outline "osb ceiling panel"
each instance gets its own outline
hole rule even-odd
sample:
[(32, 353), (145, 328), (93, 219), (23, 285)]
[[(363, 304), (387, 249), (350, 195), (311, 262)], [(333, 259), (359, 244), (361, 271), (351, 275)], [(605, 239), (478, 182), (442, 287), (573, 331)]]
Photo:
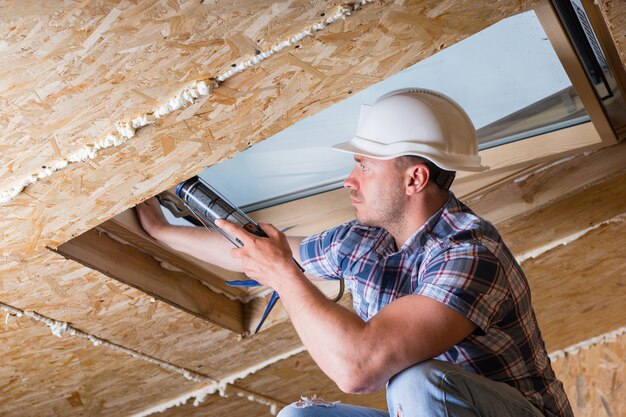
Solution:
[(611, 341), (580, 350), (577, 354), (556, 360), (553, 365), (555, 372), (561, 380), (566, 381), (566, 393), (573, 406), (574, 413), (577, 417), (626, 416), (626, 390), (624, 386), (626, 378), (626, 333), (621, 336)]
[(599, 3), (606, 20), (617, 49), (623, 62), (626, 62), (626, 33), (623, 29), (626, 25), (626, 2), (619, 0), (600, 0)]
[[(296, 348), (300, 343), (287, 322), (252, 339), (240, 340), (234, 335), (152, 299), (142, 293), (49, 252), (45, 246), (55, 246), (211, 165), (503, 18), (529, 8), (530, 1), (419, 1), (407, 2), (375, 1), (314, 35), (226, 81), (208, 97), (145, 128), (125, 144), (101, 151), (96, 159), (74, 164), (27, 188), (18, 198), (0, 207), (0, 301), (71, 323), (78, 328), (134, 350), (219, 379)], [(5, 63), (0, 72), (0, 191), (58, 157), (95, 142), (114, 129), (115, 123), (150, 111), (192, 81), (220, 74), (240, 59), (300, 31), (335, 10), (336, 2), (204, 1), (52, 2), (17, 2), (5, 4), (0, 11), (0, 49)], [(27, 318), (10, 318), (1, 331), (3, 355), (2, 378), (10, 382), (3, 387), (0, 415), (129, 415), (193, 389), (198, 385), (174, 372), (68, 335), (58, 339), (44, 326)], [(584, 334), (611, 330), (624, 323), (621, 293), (624, 259), (616, 256), (625, 243), (614, 236), (624, 236), (623, 223), (612, 223), (524, 265), (536, 291), (535, 301), (549, 347), (556, 348), (577, 340), (581, 333), (576, 323), (588, 323)], [(287, 402), (310, 390), (348, 402), (303, 353), (237, 382), (238, 386)], [(202, 415), (264, 415), (268, 408), (247, 399), (210, 397)], [(190, 406), (171, 411), (169, 415), (197, 415)], [(615, 279), (593, 281), (598, 267)], [(567, 323), (550, 319), (563, 316), (563, 310), (577, 318)], [(611, 15), (622, 16), (613, 2), (603, 2)], [(576, 302), (552, 302), (556, 293)], [(383, 406), (381, 396), (362, 399)], [(583, 256), (592, 247), (594, 256)]]
[[(101, 151), (99, 157), (89, 162), (73, 164), (28, 188), (25, 193), (2, 207), (1, 227), (8, 250), (24, 246), (30, 253), (46, 244), (57, 245), (143, 199), (260, 140), (321, 109), (485, 27), (528, 6), (525, 2), (454, 2), (418, 1), (404, 5), (376, 2), (331, 25), (322, 32), (277, 55), (227, 81), (212, 94), (189, 109), (173, 113), (155, 125), (144, 127), (126, 144)], [(6, 188), (60, 156), (66, 156), (112, 132), (116, 121), (125, 121), (156, 108), (191, 81), (222, 73), (240, 58), (266, 48), (310, 26), (335, 9), (333, 2), (235, 2), (223, 9), (220, 2), (159, 2), (85, 3), (81, 8), (72, 3), (51, 3), (50, 9), (23, 9), (22, 4), (3, 8), (3, 54), (13, 64), (0, 70), (2, 105), (0, 116), (3, 125), (0, 187)]]
[[(178, 390), (190, 390), (197, 384), (146, 362), (138, 361), (125, 354), (101, 347), (95, 348), (88, 341), (75, 338), (58, 338), (52, 335), (47, 327), (35, 323), (29, 318), (11, 317), (0, 329), (0, 343), (3, 359), (0, 369), (0, 377), (3, 382), (0, 387), (0, 413), (4, 416), (67, 416), (82, 415), (119, 416), (121, 410), (128, 413), (141, 411), (147, 403), (160, 401), (163, 392)], [(132, 397), (126, 393), (131, 386), (133, 393)]]
[(530, 282), (533, 302), (546, 344), (549, 351), (555, 350), (621, 327), (626, 323), (626, 299), (624, 265), (626, 265), (626, 253), (623, 249), (626, 244), (626, 213), (622, 212), (622, 217), (610, 223), (603, 225), (566, 245), (554, 248), (536, 259), (531, 259), (521, 264)]

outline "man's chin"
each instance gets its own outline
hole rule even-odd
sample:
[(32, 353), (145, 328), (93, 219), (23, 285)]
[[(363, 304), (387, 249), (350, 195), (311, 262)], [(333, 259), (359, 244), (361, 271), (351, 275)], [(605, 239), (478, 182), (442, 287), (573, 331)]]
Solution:
[(379, 227), (378, 225), (371, 221), (371, 219), (367, 219), (366, 217), (358, 215), (358, 211), (355, 215), (356, 220), (363, 225), (370, 227)]

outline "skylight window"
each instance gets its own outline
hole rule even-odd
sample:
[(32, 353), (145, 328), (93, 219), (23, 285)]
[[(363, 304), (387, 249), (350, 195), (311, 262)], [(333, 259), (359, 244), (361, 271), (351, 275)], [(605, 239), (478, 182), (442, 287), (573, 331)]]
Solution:
[(478, 130), (481, 149), (525, 138), (589, 120), (575, 91), (534, 12), (530, 11), (506, 19), (319, 113), (295, 124), (227, 161), (211, 167), (199, 175), (219, 189), (236, 204), (250, 210), (265, 207), (339, 187), (353, 165), (351, 156), (331, 150), (330, 145), (348, 140), (355, 131), (361, 103), (371, 104), (381, 95), (395, 89), (411, 86), (428, 88), (443, 92), (464, 107)]

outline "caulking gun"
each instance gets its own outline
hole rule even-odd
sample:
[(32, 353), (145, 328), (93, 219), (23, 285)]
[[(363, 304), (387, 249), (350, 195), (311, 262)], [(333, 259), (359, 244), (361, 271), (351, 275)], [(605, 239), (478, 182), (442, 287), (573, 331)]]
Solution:
[[(255, 235), (261, 237), (268, 237), (256, 222), (255, 222), (236, 206), (230, 202), (215, 189), (198, 177), (195, 176), (177, 185), (176, 194), (196, 218), (208, 229), (213, 228), (236, 247), (242, 247), (243, 243), (234, 236), (217, 226), (215, 222), (218, 218), (227, 220)], [(258, 332), (279, 298), (278, 294), (274, 291), (258, 325), (254, 334)], [(232, 286), (252, 287), (261, 285), (257, 280), (243, 280), (225, 281)], [(301, 271), (305, 271), (294, 258), (294, 261)]]

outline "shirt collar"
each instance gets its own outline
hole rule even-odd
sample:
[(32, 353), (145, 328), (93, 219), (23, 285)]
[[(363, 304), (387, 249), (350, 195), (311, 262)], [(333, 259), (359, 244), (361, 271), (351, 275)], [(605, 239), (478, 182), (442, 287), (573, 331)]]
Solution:
[(431, 233), (432, 230), (439, 221), (444, 211), (448, 209), (449, 206), (455, 198), (454, 194), (450, 191), (448, 191), (448, 198), (444, 205), (427, 220), (404, 244), (400, 250), (404, 251), (408, 254), (411, 254), (416, 251), (421, 249), (423, 246), (422, 241), (422, 237)]

